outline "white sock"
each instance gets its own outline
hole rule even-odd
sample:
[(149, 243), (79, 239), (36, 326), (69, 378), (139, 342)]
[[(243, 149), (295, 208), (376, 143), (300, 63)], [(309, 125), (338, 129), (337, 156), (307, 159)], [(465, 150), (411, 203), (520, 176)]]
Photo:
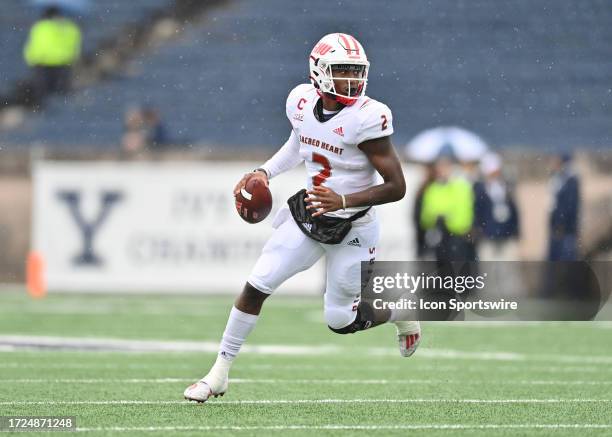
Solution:
[(214, 381), (222, 381), (228, 377), (229, 372), (232, 362), (226, 359), (220, 355), (218, 355), (216, 360), (214, 364), (209, 372), (206, 376), (206, 378), (213, 378)]
[[(400, 322), (412, 319), (416, 319), (418, 315), (415, 310), (392, 308), (390, 311), (390, 316), (387, 322)], [(404, 293), (396, 300), (399, 302), (405, 298), (411, 299), (408, 293)]]
[(254, 315), (242, 312), (234, 306), (231, 311), (228, 320), (221, 342), (219, 354), (220, 358), (231, 362), (237, 355), (246, 338), (253, 329), (259, 317), (258, 315)]
[(390, 316), (388, 320), (388, 322), (394, 322), (401, 318), (401, 310), (400, 310), (393, 308), (390, 311)]

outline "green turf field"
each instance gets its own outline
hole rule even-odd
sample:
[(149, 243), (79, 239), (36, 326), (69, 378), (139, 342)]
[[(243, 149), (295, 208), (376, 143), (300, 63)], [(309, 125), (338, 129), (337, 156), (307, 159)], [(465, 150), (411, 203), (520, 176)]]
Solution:
[(143, 345), (201, 345), (207, 351), (133, 352), (37, 350), (0, 346), (0, 415), (77, 415), (78, 430), (96, 435), (205, 435), (366, 435), (521, 435), (612, 435), (612, 325), (608, 323), (490, 324), (424, 323), (424, 341), (414, 357), (405, 359), (398, 355), (392, 325), (348, 336), (338, 336), (327, 329), (322, 318), (321, 299), (274, 296), (267, 303), (246, 350), (235, 362), (228, 394), (201, 405), (182, 400), (183, 388), (205, 374), (215, 355), (212, 349), (221, 336), (232, 297), (56, 295), (35, 302), (18, 293), (0, 293), (0, 344), (10, 336), (54, 336), (59, 343), (65, 337), (75, 341), (80, 338), (146, 340)]

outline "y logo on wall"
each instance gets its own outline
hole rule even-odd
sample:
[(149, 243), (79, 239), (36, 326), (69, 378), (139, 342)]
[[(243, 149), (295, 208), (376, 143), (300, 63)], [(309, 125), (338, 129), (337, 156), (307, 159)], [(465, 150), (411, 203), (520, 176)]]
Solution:
[(73, 259), (74, 264), (80, 266), (99, 266), (103, 264), (103, 259), (94, 252), (94, 240), (112, 211), (114, 206), (120, 202), (123, 198), (123, 194), (118, 191), (103, 191), (99, 193), (99, 207), (96, 216), (88, 222), (84, 217), (81, 205), (82, 193), (75, 190), (60, 190), (57, 194), (59, 200), (65, 204), (75, 224), (78, 228), (81, 236), (82, 246), (80, 251)]

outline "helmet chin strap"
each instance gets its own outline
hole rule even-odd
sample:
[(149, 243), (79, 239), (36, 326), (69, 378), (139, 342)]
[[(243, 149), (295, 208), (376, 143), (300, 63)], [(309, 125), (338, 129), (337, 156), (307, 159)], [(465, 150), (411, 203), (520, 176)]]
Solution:
[(317, 92), (320, 97), (325, 97), (337, 102), (338, 103), (344, 106), (350, 106), (354, 104), (357, 100), (357, 98), (355, 98), (345, 97), (334, 94), (327, 92), (323, 92), (319, 89), (317, 89)]
[(337, 102), (345, 106), (350, 106), (354, 104), (357, 101), (358, 97), (357, 95), (356, 97), (344, 96), (336, 94), (326, 93), (327, 97), (328, 96)]
[(332, 95), (335, 101), (344, 106), (350, 106), (354, 104), (357, 100), (357, 98), (353, 98), (336, 95)]
[(325, 96), (330, 99), (335, 101), (343, 105), (345, 105), (344, 104), (339, 96), (335, 94), (329, 93), (325, 93)]

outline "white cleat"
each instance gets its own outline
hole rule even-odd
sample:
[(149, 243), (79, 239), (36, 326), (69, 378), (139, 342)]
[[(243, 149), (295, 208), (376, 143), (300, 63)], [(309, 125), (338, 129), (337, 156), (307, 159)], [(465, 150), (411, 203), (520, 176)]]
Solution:
[(419, 321), (396, 321), (395, 324), (396, 325), (400, 355), (404, 357), (410, 357), (416, 350), (420, 343), (421, 337), (421, 331)]
[(228, 375), (224, 372), (215, 371), (215, 366), (207, 375), (199, 381), (191, 385), (185, 389), (184, 394), (185, 399), (202, 403), (207, 401), (210, 397), (215, 396), (213, 397), (223, 396), (227, 390), (228, 386)]

